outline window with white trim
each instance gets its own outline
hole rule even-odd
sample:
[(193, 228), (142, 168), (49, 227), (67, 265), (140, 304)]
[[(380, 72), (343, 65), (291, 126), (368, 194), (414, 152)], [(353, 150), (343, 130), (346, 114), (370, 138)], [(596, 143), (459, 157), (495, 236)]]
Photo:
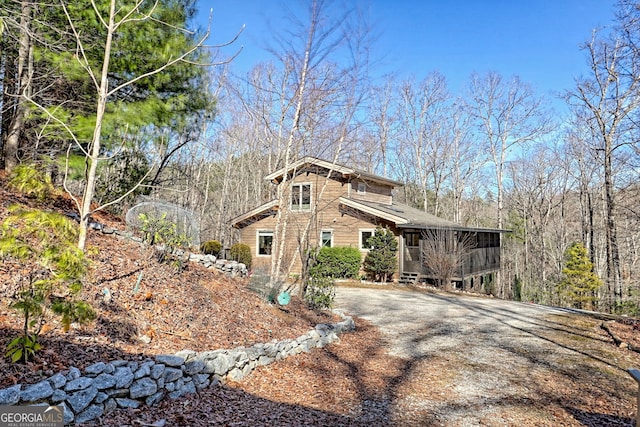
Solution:
[(367, 241), (374, 235), (375, 231), (374, 229), (360, 229), (359, 232), (359, 246), (360, 250), (364, 250), (368, 251), (369, 250), (373, 248), (371, 246), (367, 244)]
[(365, 194), (366, 192), (366, 184), (363, 182), (358, 182), (357, 187), (357, 193), (360, 194)]
[(320, 234), (320, 247), (333, 247), (333, 231), (331, 230), (322, 230)]
[(311, 208), (311, 184), (293, 184), (291, 190), (291, 211), (309, 211)]
[(272, 249), (274, 232), (270, 231), (258, 231), (257, 238), (257, 255), (268, 256), (272, 254)]

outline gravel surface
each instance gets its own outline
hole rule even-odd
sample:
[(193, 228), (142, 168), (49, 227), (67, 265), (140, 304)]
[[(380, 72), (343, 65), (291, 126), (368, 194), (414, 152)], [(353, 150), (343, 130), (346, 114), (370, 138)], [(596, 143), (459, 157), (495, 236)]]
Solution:
[[(568, 310), (481, 297), (397, 290), (337, 288), (336, 306), (350, 314), (361, 317), (380, 327), (391, 353), (408, 360), (404, 382), (410, 393), (399, 393), (393, 412), (398, 424), (402, 424), (403, 414), (413, 413), (412, 420), (420, 419), (423, 425), (467, 426), (490, 425), (631, 425), (630, 416), (635, 415), (634, 400), (635, 385), (624, 370), (639, 363), (636, 355), (605, 346), (596, 321)], [(597, 391), (610, 401), (599, 410), (593, 402)], [(610, 416), (609, 406), (617, 407), (622, 416)], [(611, 382), (624, 383), (624, 393)], [(581, 415), (586, 421), (577, 423)]]

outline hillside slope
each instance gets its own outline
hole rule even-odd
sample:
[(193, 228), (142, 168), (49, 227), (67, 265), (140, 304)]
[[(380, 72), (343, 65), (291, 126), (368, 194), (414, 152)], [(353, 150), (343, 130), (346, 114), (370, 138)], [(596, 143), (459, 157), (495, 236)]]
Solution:
[[(170, 265), (158, 263), (148, 246), (90, 230), (87, 247), (90, 261), (90, 270), (83, 289), (83, 299), (91, 303), (97, 313), (97, 320), (86, 326), (74, 326), (70, 332), (64, 333), (57, 317), (48, 317), (41, 338), (43, 349), (28, 365), (11, 364), (3, 357), (0, 362), (0, 387), (21, 383), (33, 383), (71, 365), (81, 368), (99, 360), (136, 360), (156, 354), (169, 354), (186, 349), (200, 351), (225, 348), (296, 337), (305, 333), (317, 323), (330, 320), (330, 314), (318, 314), (306, 309), (300, 300), (295, 298), (285, 311), (262, 300), (247, 288), (247, 280), (232, 279), (218, 272), (190, 262), (185, 271), (177, 274)], [(0, 265), (0, 341), (3, 353), (9, 339), (18, 335), (21, 327), (21, 318), (9, 305), (18, 285), (19, 272), (25, 273), (30, 267), (5, 258)], [(5, 180), (0, 177), (0, 221), (6, 218), (8, 205), (17, 204), (65, 213), (74, 211), (72, 201), (63, 194), (44, 204), (7, 190)], [(103, 214), (96, 216), (96, 220), (121, 230), (126, 226), (117, 219)]]

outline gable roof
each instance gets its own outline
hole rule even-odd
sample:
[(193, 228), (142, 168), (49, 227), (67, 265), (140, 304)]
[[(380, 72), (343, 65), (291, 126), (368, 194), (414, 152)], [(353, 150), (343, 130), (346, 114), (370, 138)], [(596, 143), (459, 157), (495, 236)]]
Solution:
[[(397, 228), (434, 229), (450, 229), (463, 231), (480, 232), (509, 232), (505, 230), (479, 227), (468, 227), (462, 226), (452, 221), (447, 220), (425, 212), (407, 205), (394, 202), (391, 205), (367, 201), (353, 199), (345, 197), (338, 198), (340, 204), (384, 220), (394, 224)], [(236, 228), (242, 228), (252, 223), (273, 215), (277, 212), (279, 205), (277, 198), (231, 220), (231, 225)]]
[(262, 219), (270, 216), (275, 214), (278, 210), (279, 204), (277, 199), (271, 201), (257, 207), (241, 215), (234, 218), (230, 221), (232, 227), (237, 228), (242, 228)]
[(359, 178), (365, 180), (380, 183), (394, 187), (403, 186), (403, 183), (394, 180), (336, 163), (331, 162), (310, 156), (306, 156), (291, 163), (286, 171), (282, 168), (266, 176), (265, 179), (275, 182), (280, 182), (285, 173), (289, 174), (302, 171), (311, 166), (316, 166), (331, 171), (335, 174), (339, 174), (342, 178), (347, 180)]
[(388, 221), (392, 222), (399, 228), (434, 229), (449, 229), (475, 232), (479, 231), (488, 232), (505, 232), (508, 230), (503, 230), (479, 227), (466, 227), (425, 212), (407, 205), (394, 202), (391, 205), (341, 197), (339, 200), (342, 204)]

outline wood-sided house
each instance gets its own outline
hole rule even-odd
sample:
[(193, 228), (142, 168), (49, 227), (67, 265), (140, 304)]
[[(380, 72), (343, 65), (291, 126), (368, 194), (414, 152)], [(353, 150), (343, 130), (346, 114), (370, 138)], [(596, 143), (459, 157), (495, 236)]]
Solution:
[(470, 236), (473, 245), (462, 266), (452, 279), (460, 284), (464, 282), (469, 286), (479, 285), (488, 275), (493, 276), (500, 268), (500, 230), (464, 227), (393, 200), (393, 190), (403, 183), (342, 165), (311, 157), (305, 157), (290, 164), (289, 168), (275, 171), (264, 178), (276, 185), (287, 185), (284, 198), (288, 201), (286, 207), (279, 206), (279, 200), (273, 200), (233, 219), (231, 225), (240, 231), (240, 240), (251, 248), (254, 267), (269, 267), (274, 250), (277, 215), (279, 209), (284, 208), (288, 209), (284, 256), (286, 265), (293, 264), (292, 274), (300, 271), (300, 241), (306, 227), (309, 244), (313, 246), (350, 246), (359, 248), (364, 257), (368, 249), (366, 242), (378, 226), (388, 226), (399, 239), (398, 274), (396, 278), (404, 282), (435, 279), (433, 272), (426, 266), (424, 244), (429, 234), (425, 230), (445, 230)]

